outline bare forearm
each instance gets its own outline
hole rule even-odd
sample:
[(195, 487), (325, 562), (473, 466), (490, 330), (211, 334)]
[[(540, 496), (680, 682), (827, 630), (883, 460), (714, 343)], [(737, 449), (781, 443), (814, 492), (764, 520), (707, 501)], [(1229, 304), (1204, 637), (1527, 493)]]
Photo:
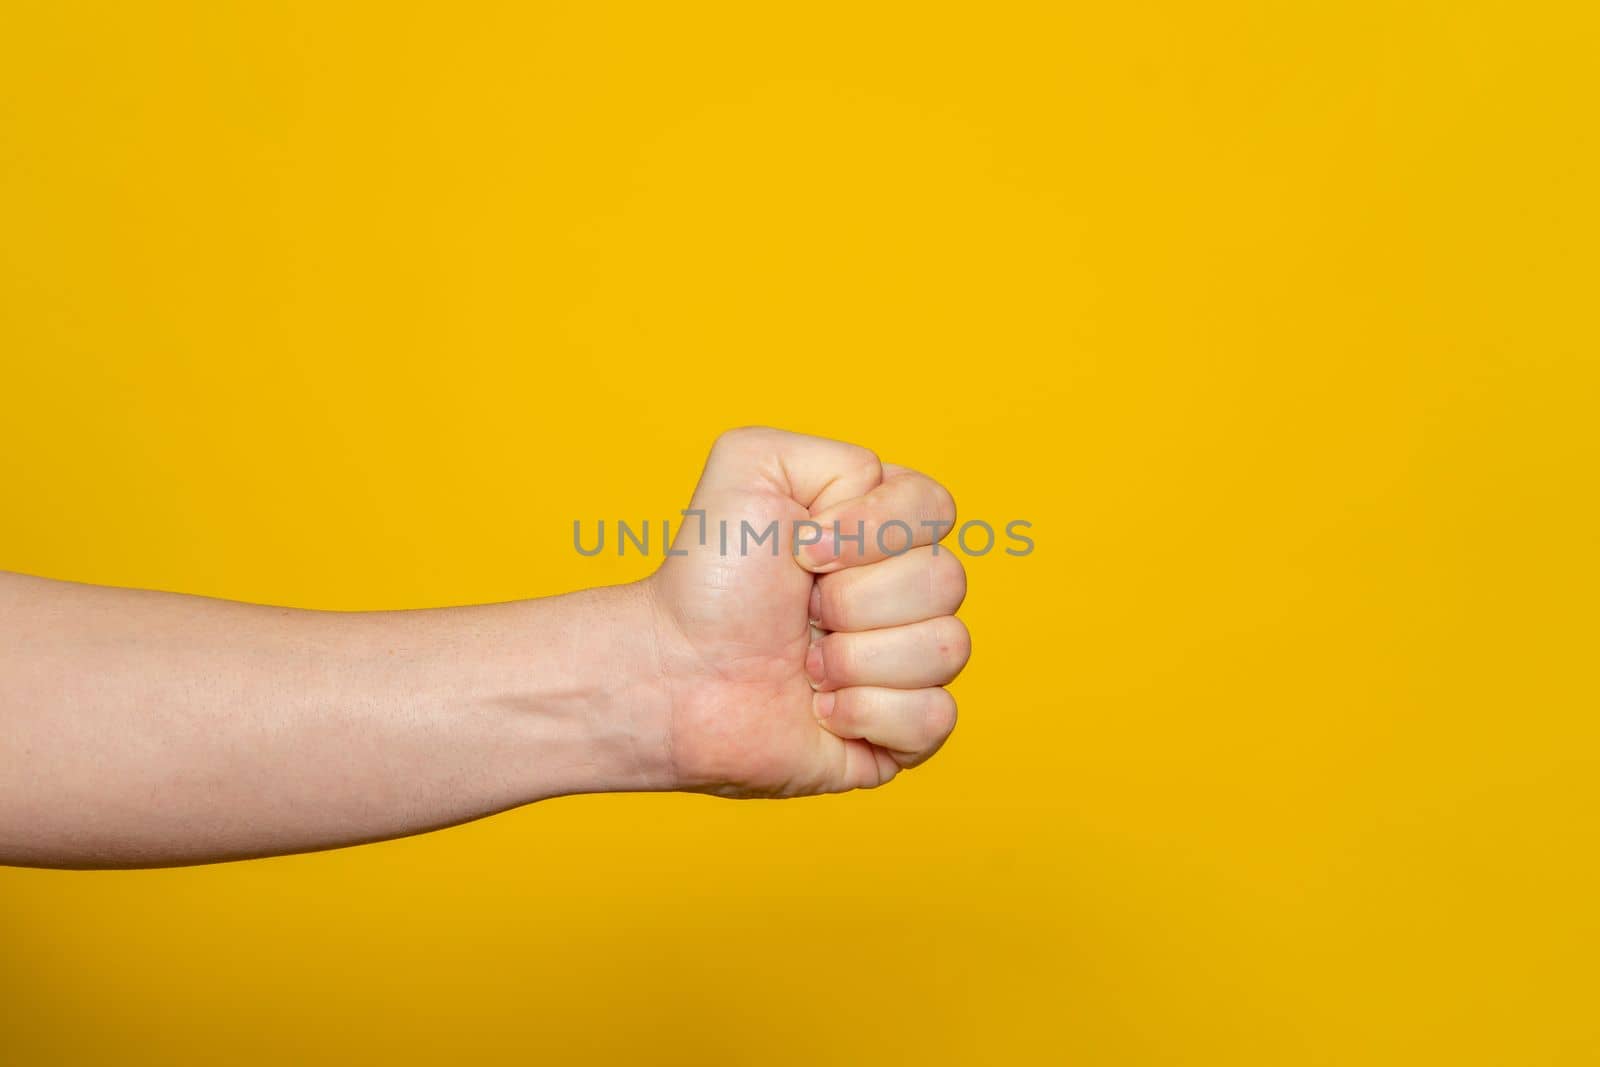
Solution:
[(416, 833), (562, 793), (671, 787), (666, 727), (641, 587), (618, 587), (535, 601), (427, 611), (364, 613), (304, 612), (168, 594), (85, 586), (0, 573), (0, 862), (60, 866), (150, 866), (307, 850)]
[[(687, 512), (720, 529), (835, 530), (832, 542), (778, 534), (770, 552), (734, 552), (683, 527), (660, 570), (639, 583), (535, 601), (429, 611), (343, 614), (297, 611), (166, 594), (75, 585), (0, 573), (0, 863), (58, 866), (156, 866), (309, 850), (416, 833), (563, 793), (682, 789), (733, 797), (789, 797), (876, 787), (932, 756), (955, 726), (956, 704), (945, 687), (965, 665), (971, 641), (955, 613), (967, 588), (960, 561), (934, 543), (955, 522), (954, 498), (934, 480), (852, 444), (749, 426), (718, 437)], [(898, 553), (885, 547), (884, 531), (897, 526), (912, 535)]]

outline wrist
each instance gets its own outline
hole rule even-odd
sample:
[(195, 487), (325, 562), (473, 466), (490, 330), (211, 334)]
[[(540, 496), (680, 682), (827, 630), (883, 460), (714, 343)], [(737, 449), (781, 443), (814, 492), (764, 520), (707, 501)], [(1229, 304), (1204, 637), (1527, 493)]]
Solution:
[(429, 730), (441, 747), (434, 758), (458, 764), (486, 811), (579, 793), (667, 790), (675, 786), (670, 750), (670, 703), (661, 675), (649, 589), (637, 583), (511, 603), (370, 616), (379, 626), (365, 631), (363, 660), (373, 665), (377, 688), (405, 721), (439, 724)]
[(593, 589), (520, 604), (528, 618), (518, 629), (521, 682), (517, 698), (507, 702), (521, 739), (530, 800), (580, 793), (671, 790), (676, 787), (671, 748), (671, 700), (659, 654), (653, 597), (648, 581)]

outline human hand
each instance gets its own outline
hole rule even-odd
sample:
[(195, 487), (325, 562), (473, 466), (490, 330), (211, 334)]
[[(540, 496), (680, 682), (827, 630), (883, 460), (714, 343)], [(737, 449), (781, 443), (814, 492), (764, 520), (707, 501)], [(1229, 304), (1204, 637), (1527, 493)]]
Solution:
[[(965, 591), (959, 557), (932, 544), (955, 519), (950, 494), (929, 479), (849, 444), (758, 428), (725, 433), (713, 449), (692, 504), (706, 519), (681, 526), (673, 555), (647, 580), (544, 598), (465, 607), (393, 612), (315, 612), (0, 574), (0, 863), (76, 867), (164, 866), (303, 851), (413, 834), (557, 795), (675, 788), (734, 796), (792, 796), (877, 786), (936, 752), (955, 722), (955, 704), (943, 687), (967, 662), (968, 633), (952, 615)], [(809, 522), (824, 537), (796, 539), (796, 524)]]
[[(666, 563), (647, 581), (661, 675), (667, 694), (672, 773), (677, 788), (729, 796), (784, 797), (876, 787), (934, 754), (956, 724), (956, 704), (944, 687), (963, 669), (971, 652), (967, 629), (954, 615), (965, 594), (965, 573), (957, 554), (935, 542), (955, 521), (954, 501), (944, 488), (921, 473), (884, 463), (864, 447), (764, 427), (725, 432), (714, 445), (690, 507), (704, 513), (704, 526), (686, 517)], [(778, 543), (755, 541), (776, 521)], [(811, 545), (806, 519), (820, 524), (821, 539)]]

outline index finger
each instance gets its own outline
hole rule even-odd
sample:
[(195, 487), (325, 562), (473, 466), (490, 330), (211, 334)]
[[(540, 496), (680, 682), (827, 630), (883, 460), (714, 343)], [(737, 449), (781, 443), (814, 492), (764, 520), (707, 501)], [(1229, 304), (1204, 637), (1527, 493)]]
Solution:
[(838, 503), (814, 515), (811, 521), (819, 528), (817, 540), (797, 543), (797, 559), (806, 570), (819, 574), (874, 563), (924, 545), (935, 544), (954, 526), (956, 511), (953, 497), (942, 485), (922, 473), (906, 468), (884, 463), (884, 480), (880, 485), (861, 496)]

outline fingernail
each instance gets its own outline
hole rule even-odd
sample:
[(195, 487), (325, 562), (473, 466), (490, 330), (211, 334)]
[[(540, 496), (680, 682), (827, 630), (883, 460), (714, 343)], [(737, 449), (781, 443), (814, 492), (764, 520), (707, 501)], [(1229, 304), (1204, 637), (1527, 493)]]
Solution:
[(838, 556), (838, 549), (837, 540), (824, 535), (820, 541), (805, 545), (802, 550), (805, 558), (812, 569), (819, 568), (833, 561)]
[(821, 641), (810, 644), (805, 661), (805, 668), (814, 688), (820, 687), (826, 681), (825, 664)]
[(820, 720), (827, 720), (833, 712), (836, 698), (836, 694), (832, 692), (817, 692), (814, 698), (814, 714)]
[(819, 582), (813, 581), (810, 595), (809, 608), (809, 619), (813, 621), (820, 621), (821, 613), (821, 591)]

